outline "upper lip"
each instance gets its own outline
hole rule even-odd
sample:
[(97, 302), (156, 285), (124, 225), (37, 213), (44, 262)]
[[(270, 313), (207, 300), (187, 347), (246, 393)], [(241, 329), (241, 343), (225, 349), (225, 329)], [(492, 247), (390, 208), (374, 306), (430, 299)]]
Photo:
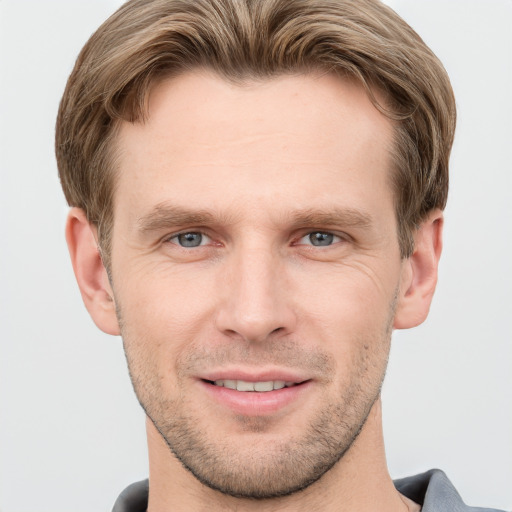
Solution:
[(235, 369), (229, 369), (225, 368), (206, 372), (198, 376), (202, 380), (208, 381), (227, 380), (239, 380), (249, 382), (257, 382), (280, 381), (300, 383), (310, 379), (310, 377), (303, 375), (299, 372), (288, 369), (243, 369), (239, 368)]

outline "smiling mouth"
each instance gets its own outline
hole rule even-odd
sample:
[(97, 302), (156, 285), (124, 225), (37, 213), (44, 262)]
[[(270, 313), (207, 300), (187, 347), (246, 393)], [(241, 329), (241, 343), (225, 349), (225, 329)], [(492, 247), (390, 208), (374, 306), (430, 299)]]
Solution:
[(279, 380), (271, 381), (262, 381), (254, 382), (239, 380), (222, 379), (214, 381), (204, 380), (209, 384), (219, 387), (224, 387), (233, 390), (245, 392), (268, 392), (301, 385), (305, 382), (288, 382)]

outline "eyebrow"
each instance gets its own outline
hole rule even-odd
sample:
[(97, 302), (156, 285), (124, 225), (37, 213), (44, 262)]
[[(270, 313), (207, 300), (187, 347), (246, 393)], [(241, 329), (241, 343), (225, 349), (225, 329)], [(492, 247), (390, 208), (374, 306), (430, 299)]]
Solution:
[(161, 230), (171, 226), (184, 225), (210, 225), (216, 221), (216, 217), (210, 212), (206, 210), (191, 210), (164, 202), (157, 205), (147, 214), (137, 219), (137, 229), (144, 234)]
[(368, 213), (352, 208), (345, 208), (335, 207), (324, 209), (308, 209), (295, 211), (292, 216), (292, 223), (298, 227), (304, 227), (339, 226), (355, 228), (369, 228), (372, 224), (372, 218)]
[[(202, 225), (229, 225), (237, 222), (235, 216), (223, 214), (219, 215), (207, 210), (192, 210), (164, 202), (157, 205), (147, 214), (137, 219), (137, 229), (143, 234), (160, 231), (173, 226)], [(296, 228), (308, 227), (334, 226), (356, 228), (369, 228), (372, 224), (372, 218), (368, 213), (352, 208), (328, 207), (319, 209), (301, 209), (293, 211), (290, 215), (285, 215), (281, 217)]]

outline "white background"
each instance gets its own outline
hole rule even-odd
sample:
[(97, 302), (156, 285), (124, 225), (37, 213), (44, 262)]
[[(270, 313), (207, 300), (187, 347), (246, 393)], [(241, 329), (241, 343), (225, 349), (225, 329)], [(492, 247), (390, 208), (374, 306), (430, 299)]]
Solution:
[[(115, 0), (0, 0), (0, 511), (5, 512), (84, 512), (109, 510), (122, 487), (147, 475), (144, 420), (128, 379), (120, 341), (96, 330), (82, 305), (69, 262), (63, 235), (66, 207), (59, 186), (53, 150), (54, 121), (60, 97), (78, 51), (95, 28), (121, 3)], [(436, 467), (444, 469), (469, 504), (512, 509), (512, 272), (511, 268), (512, 240), (512, 0), (389, 0), (390, 4), (417, 30), (445, 64), (451, 76), (459, 107), (459, 124), (452, 161), (450, 201), (446, 213), (445, 248), (440, 270), (440, 283), (428, 322), (415, 330), (396, 333), (384, 393), (385, 432), (390, 470), (394, 478)]]

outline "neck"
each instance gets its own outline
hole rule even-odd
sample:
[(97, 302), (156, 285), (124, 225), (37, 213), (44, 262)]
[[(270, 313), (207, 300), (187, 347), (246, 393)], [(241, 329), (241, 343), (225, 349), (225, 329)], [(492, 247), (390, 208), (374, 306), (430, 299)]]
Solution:
[(168, 510), (184, 510), (196, 512), (259, 511), (257, 512), (289, 511), (300, 512), (318, 509), (318, 503), (322, 504), (321, 509), (325, 512), (368, 512), (378, 510), (382, 512), (408, 511), (409, 507), (395, 488), (387, 470), (382, 432), (381, 404), (379, 399), (374, 405), (363, 428), (354, 443), (338, 463), (307, 489), (289, 496), (266, 500), (256, 500), (242, 499), (224, 495), (203, 485), (190, 473), (186, 470), (170, 451), (164, 441), (151, 422), (147, 421), (150, 475), (149, 498), (148, 512), (162, 512)]

